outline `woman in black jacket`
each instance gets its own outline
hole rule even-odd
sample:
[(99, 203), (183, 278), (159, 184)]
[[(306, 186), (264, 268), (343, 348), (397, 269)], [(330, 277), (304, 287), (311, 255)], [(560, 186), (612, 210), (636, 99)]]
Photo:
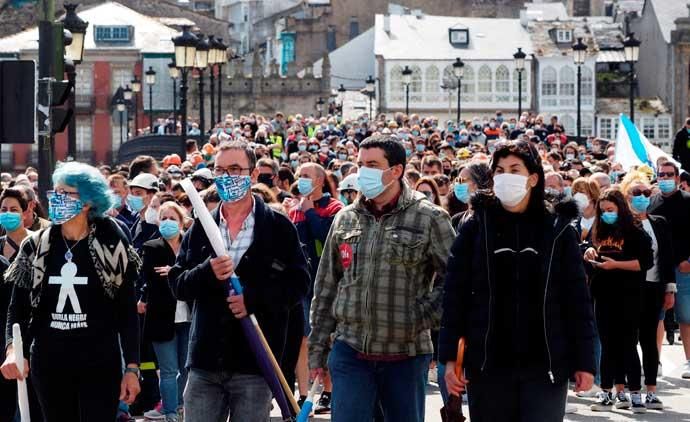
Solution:
[[(445, 379), (450, 393), (457, 394), (468, 386), (470, 416), (473, 421), (559, 421), (563, 419), (569, 377), (575, 376), (578, 390), (588, 390), (592, 384), (595, 365), (593, 343), (596, 331), (575, 229), (570, 223), (572, 219), (550, 212), (544, 201), (544, 174), (536, 149), (525, 141), (511, 141), (498, 144), (490, 165), (494, 173), (494, 196), (485, 192), (475, 192), (471, 214), (462, 221), (448, 261), (440, 342), (439, 359), (447, 364)], [(454, 373), (458, 339), (462, 337), (466, 338), (465, 373), (459, 380)], [(497, 406), (496, 397), (502, 398)]]
[(663, 323), (666, 311), (674, 306), (676, 286), (674, 268), (673, 250), (670, 226), (664, 217), (647, 214), (652, 189), (646, 174), (639, 172), (630, 172), (626, 176), (621, 186), (633, 212), (641, 222), (642, 227), (651, 239), (654, 262), (653, 266), (647, 273), (641, 287), (641, 301), (638, 334), (643, 357), (643, 366), (647, 393), (645, 403), (646, 408), (659, 410), (663, 409), (663, 405), (656, 395), (656, 381), (658, 369), (660, 347), (657, 343), (657, 331), (660, 325), (663, 333)]
[[(596, 318), (602, 347), (601, 363), (601, 387), (603, 391), (598, 394), (597, 402), (591, 406), (593, 411), (610, 411), (614, 405), (619, 409), (631, 409), (635, 413), (645, 413), (646, 409), (640, 395), (641, 385), (641, 370), (639, 356), (636, 350), (641, 288), (647, 272), (653, 265), (651, 241), (637, 218), (633, 215), (623, 194), (618, 189), (608, 189), (601, 194), (597, 204), (597, 212), (592, 232), (593, 247), (587, 249), (583, 258), (594, 268), (590, 279), (595, 305)], [(629, 399), (624, 390), (626, 381), (631, 395)], [(617, 394), (611, 391), (615, 383)]]
[(177, 421), (178, 408), (182, 406), (182, 394), (187, 378), (185, 363), (187, 354), (191, 317), (190, 306), (185, 302), (176, 300), (168, 280), (168, 273), (175, 260), (180, 247), (186, 212), (182, 207), (173, 202), (166, 202), (159, 207), (159, 230), (162, 237), (145, 243), (143, 249), (143, 260), (142, 273), (144, 281), (144, 295), (141, 300), (146, 304), (144, 328), (147, 338), (151, 340), (159, 363), (160, 375), (159, 385), (162, 402), (162, 411), (152, 410), (143, 415), (148, 419), (159, 419), (166, 418), (166, 421)]

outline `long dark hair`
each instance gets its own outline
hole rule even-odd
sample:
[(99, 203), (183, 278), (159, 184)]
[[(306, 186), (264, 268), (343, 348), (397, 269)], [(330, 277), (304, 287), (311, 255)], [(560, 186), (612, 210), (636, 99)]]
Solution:
[[(617, 240), (622, 240), (626, 234), (635, 229), (640, 224), (638, 219), (632, 213), (622, 192), (615, 188), (609, 188), (602, 193), (599, 198), (596, 205), (596, 215), (592, 230), (592, 238), (596, 246), (605, 239), (610, 238)], [(618, 216), (617, 223), (612, 225), (608, 224), (602, 222), (601, 217), (603, 213), (599, 205), (603, 201), (608, 201), (614, 203), (618, 209)]]
[(491, 169), (494, 173), (500, 160), (509, 156), (513, 156), (521, 160), (527, 169), (530, 175), (537, 174), (538, 178), (537, 185), (531, 189), (529, 202), (527, 212), (531, 214), (545, 214), (547, 210), (544, 202), (545, 196), (544, 197), (545, 181), (544, 172), (539, 155), (535, 147), (529, 142), (510, 140), (506, 141), (498, 142), (490, 164)]

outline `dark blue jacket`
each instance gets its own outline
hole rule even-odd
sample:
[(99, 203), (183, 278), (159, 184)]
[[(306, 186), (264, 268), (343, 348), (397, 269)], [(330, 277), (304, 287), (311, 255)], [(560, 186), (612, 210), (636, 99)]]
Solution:
[[(196, 220), (183, 239), (176, 263), (168, 275), (178, 300), (194, 301), (187, 366), (209, 371), (225, 370), (232, 373), (259, 374), (260, 370), (243, 333), (240, 322), (231, 313), (226, 300), (228, 293), (227, 281), (217, 281), (210, 264), (213, 250), (200, 223)], [(253, 196), (256, 203), (254, 236), (253, 242), (236, 267), (235, 272), (243, 285), (245, 305), (249, 313), (255, 315), (276, 358), (280, 362), (285, 344), (288, 320), (288, 310), (301, 301), (308, 289), (309, 277), (306, 259), (302, 251), (295, 226), (284, 216), (271, 210), (259, 197)], [(220, 206), (211, 213), (218, 224)]]

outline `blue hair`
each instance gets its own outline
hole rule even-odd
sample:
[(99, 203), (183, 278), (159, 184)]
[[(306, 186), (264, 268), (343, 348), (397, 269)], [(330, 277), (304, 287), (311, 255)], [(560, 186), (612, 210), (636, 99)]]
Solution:
[(115, 205), (112, 193), (106, 180), (99, 170), (89, 165), (77, 162), (67, 162), (59, 165), (53, 174), (53, 185), (62, 184), (78, 189), (80, 199), (84, 205), (90, 205), (89, 218), (91, 219), (102, 216)]

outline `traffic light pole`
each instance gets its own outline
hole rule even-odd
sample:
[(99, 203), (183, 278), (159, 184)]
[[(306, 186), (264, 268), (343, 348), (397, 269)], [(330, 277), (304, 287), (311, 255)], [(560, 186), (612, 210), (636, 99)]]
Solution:
[[(44, 110), (47, 110), (44, 123), (39, 125), (39, 131), (43, 125), (43, 131), (39, 132), (38, 143), (39, 200), (47, 209), (47, 201), (46, 192), (52, 188), (51, 179), (54, 167), (54, 161), (52, 145), (53, 137), (51, 133), (50, 112), (50, 83), (39, 83), (38, 97), (40, 106), (45, 106)], [(55, 47), (55, 41), (52, 20), (55, 15), (55, 0), (41, 0), (39, 9), (40, 17), (39, 25), (38, 72), (39, 79), (49, 78), (52, 76)]]
[[(77, 160), (76, 129), (76, 113), (73, 113), (70, 119), (68, 130), (68, 154), (67, 152), (68, 159)], [(68, 79), (71, 85), (68, 107), (72, 110), (76, 110), (76, 103), (75, 99), (76, 89), (75, 83), (76, 79), (76, 70), (74, 64), (69, 63), (65, 68)]]

